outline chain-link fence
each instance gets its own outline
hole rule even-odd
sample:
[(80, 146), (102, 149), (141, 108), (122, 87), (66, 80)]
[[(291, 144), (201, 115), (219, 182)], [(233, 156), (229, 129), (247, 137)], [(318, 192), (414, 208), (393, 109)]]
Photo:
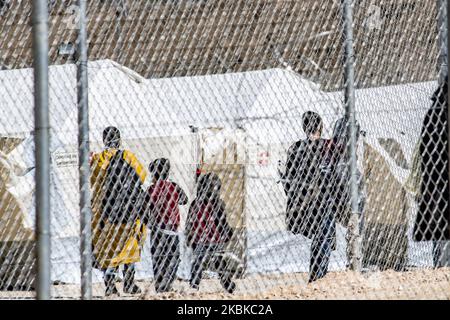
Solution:
[[(350, 298), (355, 299), (450, 298), (450, 218), (448, 206), (447, 0), (347, 0), (337, 1), (239, 0), (134, 0), (107, 0), (77, 1), (48, 1), (50, 168), (50, 271), (51, 298), (122, 298), (129, 299), (184, 298)], [(35, 139), (40, 128), (34, 117), (33, 26), (38, 25), (31, 0), (0, 1), (0, 298), (35, 298), (38, 283), (47, 281), (36, 259), (37, 241), (47, 234), (36, 226), (36, 207), (43, 208), (36, 194)]]

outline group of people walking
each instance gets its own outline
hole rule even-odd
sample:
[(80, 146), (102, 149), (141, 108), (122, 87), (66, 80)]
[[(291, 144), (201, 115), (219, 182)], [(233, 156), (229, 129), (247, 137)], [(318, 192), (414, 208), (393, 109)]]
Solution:
[[(148, 171), (152, 175), (151, 186), (144, 191), (143, 185), (147, 171), (132, 152), (122, 149), (120, 133), (116, 127), (108, 127), (103, 132), (104, 150), (91, 158), (91, 185), (93, 192), (92, 244), (94, 267), (103, 271), (106, 295), (117, 294), (118, 267), (123, 266), (123, 289), (124, 293), (137, 294), (141, 292), (135, 281), (135, 263), (140, 261), (141, 251), (148, 232), (150, 237), (155, 289), (158, 293), (170, 291), (180, 263), (180, 207), (189, 204), (188, 197), (179, 185), (170, 180), (170, 161), (164, 158), (158, 159), (149, 164)], [(286, 164), (279, 171), (287, 199), (286, 212), (286, 226), (289, 231), (311, 239), (309, 283), (326, 276), (332, 250), (336, 249), (336, 222), (348, 228), (351, 214), (359, 222), (355, 227), (362, 231), (365, 183), (360, 169), (356, 169), (350, 176), (347, 125), (346, 118), (339, 119), (335, 124), (331, 140), (322, 138), (323, 122), (319, 114), (309, 111), (302, 115), (302, 126), (307, 139), (296, 141), (288, 150)], [(424, 196), (419, 198), (419, 208), (414, 233), (416, 241), (429, 240), (437, 241), (449, 239), (448, 192), (448, 157), (444, 158), (447, 146), (447, 108), (441, 108), (446, 101), (447, 79), (443, 88), (439, 88), (433, 96), (433, 105), (424, 121), (419, 153), (420, 159), (421, 192)], [(185, 230), (187, 246), (193, 250), (193, 260), (191, 265), (190, 286), (198, 290), (204, 269), (212, 268), (219, 273), (220, 283), (227, 292), (233, 293), (236, 287), (223, 256), (216, 254), (224, 251), (234, 232), (226, 220), (226, 203), (220, 198), (221, 182), (217, 174), (209, 173), (199, 177), (196, 187), (196, 198), (190, 203)], [(357, 186), (357, 205), (350, 206), (350, 182), (351, 178)], [(434, 161), (429, 160), (438, 142), (442, 152), (437, 154)], [(361, 132), (356, 123), (356, 143)], [(432, 129), (441, 124), (442, 133)], [(347, 260), (351, 261), (351, 255), (347, 251)], [(347, 231), (347, 241), (352, 236)], [(441, 231), (435, 233), (437, 226)]]
[[(178, 232), (180, 228), (180, 206), (188, 205), (188, 197), (181, 187), (169, 179), (170, 171), (170, 161), (164, 158), (158, 159), (149, 164), (148, 171), (152, 177), (152, 183), (145, 191), (143, 187), (147, 172), (134, 154), (127, 150), (121, 149), (121, 140), (120, 131), (114, 127), (107, 127), (103, 133), (104, 150), (91, 158), (91, 187), (93, 191), (92, 204), (92, 246), (94, 267), (103, 271), (106, 295), (118, 294), (117, 284), (119, 267), (123, 266), (123, 292), (130, 294), (138, 294), (142, 292), (135, 281), (135, 264), (140, 261), (141, 251), (148, 232), (150, 236), (152, 261), (155, 288), (156, 292), (166, 292), (171, 290), (180, 262), (180, 241)], [(186, 227), (187, 245), (192, 248), (194, 257), (191, 269), (190, 287), (199, 290), (203, 269), (214, 268), (219, 274), (221, 284), (227, 292), (233, 293), (236, 287), (221, 255), (216, 254), (224, 251), (233, 234), (233, 230), (227, 222), (224, 202), (220, 198), (221, 182), (217, 174), (210, 173), (200, 176), (197, 186), (196, 198), (190, 204)]]
[[(94, 267), (103, 271), (106, 295), (118, 294), (117, 286), (119, 266), (123, 266), (123, 292), (131, 294), (142, 293), (135, 281), (135, 265), (140, 259), (142, 247), (148, 232), (150, 236), (153, 274), (156, 293), (170, 291), (180, 263), (180, 206), (188, 205), (188, 197), (179, 185), (170, 180), (170, 161), (164, 158), (158, 159), (149, 164), (148, 171), (151, 175), (151, 186), (144, 191), (143, 185), (147, 175), (147, 171), (132, 152), (122, 149), (120, 132), (115, 126), (104, 129), (103, 138), (105, 149), (91, 158), (91, 184), (93, 192), (92, 204), (93, 214), (92, 225), (93, 235), (92, 240)], [(321, 139), (323, 124), (319, 114), (306, 111), (302, 120), (307, 139), (296, 142), (291, 146), (282, 179), (287, 198), (286, 220), (288, 229), (295, 234), (301, 234), (312, 239), (310, 270), (310, 282), (323, 277), (326, 273), (331, 252), (335, 247), (335, 219), (345, 224), (349, 215), (335, 213), (344, 211), (348, 200), (347, 183), (343, 181), (342, 170), (337, 170), (345, 161), (345, 124), (342, 120), (336, 125), (334, 138), (330, 140)], [(220, 196), (221, 182), (216, 174), (208, 173), (199, 177), (197, 183), (196, 198), (190, 203), (185, 230), (187, 246), (193, 250), (193, 259), (191, 267), (190, 286), (198, 290), (205, 267), (219, 272), (220, 282), (225, 290), (231, 294), (237, 286), (232, 280), (232, 273), (221, 255), (234, 233), (226, 218), (226, 206)]]

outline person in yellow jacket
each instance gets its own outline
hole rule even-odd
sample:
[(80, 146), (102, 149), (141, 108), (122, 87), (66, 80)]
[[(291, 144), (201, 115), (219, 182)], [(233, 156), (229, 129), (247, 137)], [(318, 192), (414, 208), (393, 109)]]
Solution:
[(118, 294), (116, 286), (116, 275), (123, 264), (124, 288), (124, 293), (135, 294), (141, 293), (141, 289), (135, 284), (135, 263), (140, 261), (141, 250), (146, 236), (146, 227), (139, 218), (138, 204), (142, 190), (142, 186), (147, 174), (144, 168), (132, 152), (120, 149), (121, 139), (119, 130), (114, 127), (107, 127), (103, 133), (103, 141), (106, 148), (101, 152), (93, 155), (91, 159), (92, 215), (92, 246), (94, 267), (102, 271), (104, 275), (104, 281), (106, 288), (105, 295)]

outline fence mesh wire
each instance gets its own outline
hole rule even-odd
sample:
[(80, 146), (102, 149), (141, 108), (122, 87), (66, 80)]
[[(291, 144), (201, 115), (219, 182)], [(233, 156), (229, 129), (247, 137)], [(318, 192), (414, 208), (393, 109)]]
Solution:
[[(356, 151), (356, 175), (349, 175), (348, 123), (345, 112), (345, 68), (343, 1), (235, 0), (154, 0), (88, 0), (87, 16), (88, 46), (89, 126), (92, 208), (93, 298), (303, 298), (450, 298), (450, 234), (448, 202), (447, 23), (447, 1), (420, 0), (353, 0), (353, 34), (355, 81)], [(35, 248), (33, 102), (32, 0), (0, 1), (0, 174), (0, 298), (35, 297)], [(49, 72), (51, 135), (51, 260), (52, 298), (80, 298), (80, 226), (76, 63), (79, 11), (76, 1), (49, 1)], [(356, 198), (357, 208), (351, 208), (351, 179), (357, 187)], [(353, 257), (361, 261), (361, 270), (350, 270)], [(360, 252), (347, 249), (353, 240), (360, 243)]]

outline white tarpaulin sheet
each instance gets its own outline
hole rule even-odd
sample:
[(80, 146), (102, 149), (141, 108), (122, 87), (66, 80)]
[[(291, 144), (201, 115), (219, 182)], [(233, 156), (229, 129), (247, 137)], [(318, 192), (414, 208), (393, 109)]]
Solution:
[[(164, 79), (144, 79), (130, 70), (108, 60), (89, 62), (89, 77), (90, 135), (92, 151), (100, 151), (102, 130), (112, 124), (121, 130), (125, 147), (130, 148), (146, 166), (156, 157), (165, 156), (175, 162), (174, 179), (192, 194), (195, 165), (195, 141), (188, 126), (203, 128), (211, 127), (244, 128), (248, 135), (248, 143), (265, 151), (269, 158), (268, 163), (260, 164), (256, 161), (248, 166), (246, 212), (248, 231), (248, 272), (295, 272), (308, 270), (309, 256), (309, 240), (291, 235), (285, 230), (283, 213), (286, 202), (281, 187), (277, 182), (277, 162), (284, 159), (287, 147), (296, 140), (304, 138), (301, 126), (301, 114), (307, 110), (318, 111), (324, 118), (325, 136), (330, 136), (334, 122), (343, 115), (342, 93), (325, 93), (316, 85), (287, 70), (278, 69), (232, 74)], [(78, 202), (76, 72), (75, 65), (50, 66), (50, 105), (52, 180), (52, 279), (70, 283), (79, 282), (79, 213)], [(422, 119), (430, 103), (429, 99), (437, 83), (429, 82), (380, 88), (356, 90), (357, 119), (367, 134), (365, 140), (385, 157), (394, 176), (403, 183), (409, 173), (409, 169), (399, 168), (377, 141), (381, 137), (392, 137), (398, 141), (410, 163), (414, 147), (419, 137)], [(0, 136), (25, 137), (23, 143), (8, 155), (9, 160), (22, 166), (26, 174), (16, 177), (10, 190), (23, 204), (28, 223), (34, 226), (34, 212), (32, 204), (34, 166), (33, 155), (33, 69), (0, 71)], [(410, 264), (422, 265), (431, 263), (431, 246), (411, 242)], [(344, 229), (338, 232), (338, 250), (334, 252), (330, 268), (336, 270), (345, 268), (345, 252)], [(138, 276), (152, 277), (148, 239), (141, 261), (138, 265)], [(179, 276), (188, 278), (189, 266), (185, 253)], [(156, 141), (168, 141), (168, 137), (179, 137), (178, 142), (157, 145)], [(101, 281), (100, 273), (95, 273), (95, 279)]]

